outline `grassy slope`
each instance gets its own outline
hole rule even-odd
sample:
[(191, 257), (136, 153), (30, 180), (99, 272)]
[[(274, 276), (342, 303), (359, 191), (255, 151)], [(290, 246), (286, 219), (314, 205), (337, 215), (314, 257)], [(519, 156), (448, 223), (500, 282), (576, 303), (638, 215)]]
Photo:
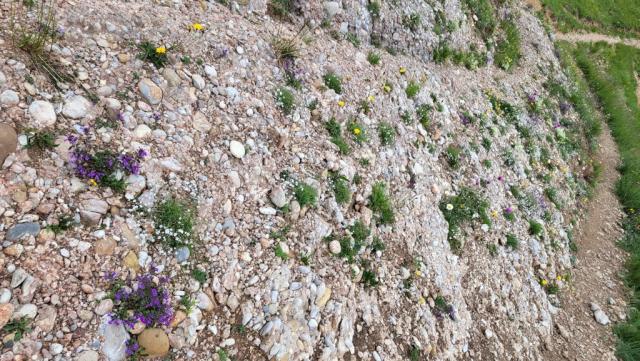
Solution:
[(640, 37), (640, 2), (637, 0), (541, 0), (545, 7), (553, 13), (553, 17), (559, 30), (565, 32), (580, 30), (586, 30), (614, 35)]
[(599, 43), (594, 45), (581, 44), (573, 49), (576, 62), (606, 115), (609, 124), (620, 151), (622, 160), (621, 178), (617, 186), (617, 193), (628, 215), (625, 224), (626, 236), (621, 242), (622, 246), (630, 252), (630, 259), (628, 265), (627, 283), (633, 293), (628, 321), (616, 327), (616, 332), (619, 338), (617, 354), (623, 361), (640, 360), (640, 216), (638, 212), (640, 208), (640, 110), (636, 94), (637, 81), (634, 74), (640, 72), (640, 50), (622, 45), (613, 46)]

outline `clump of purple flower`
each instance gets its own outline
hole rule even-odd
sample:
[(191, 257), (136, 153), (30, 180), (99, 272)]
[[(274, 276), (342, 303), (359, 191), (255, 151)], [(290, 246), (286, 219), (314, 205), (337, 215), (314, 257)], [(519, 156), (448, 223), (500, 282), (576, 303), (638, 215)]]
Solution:
[[(141, 322), (147, 327), (154, 327), (160, 325), (168, 326), (171, 322), (174, 314), (170, 299), (170, 293), (167, 288), (168, 282), (168, 278), (164, 276), (157, 277), (152, 274), (145, 274), (123, 280), (115, 278), (112, 274), (108, 274), (106, 278), (111, 281), (109, 296), (114, 302), (114, 308), (111, 317), (111, 323), (118, 324), (122, 324), (131, 329), (137, 322)], [(131, 346), (132, 352), (136, 352), (135, 346)]]
[[(145, 150), (141, 149), (134, 154), (123, 153), (117, 154), (109, 150), (96, 151), (88, 150), (77, 145), (72, 152), (70, 158), (70, 163), (76, 175), (80, 178), (104, 187), (109, 187), (116, 191), (124, 191), (126, 185), (124, 180), (124, 176), (132, 174), (139, 174), (140, 170), (140, 162), (149, 155)], [(76, 136), (71, 135), (67, 137), (69, 143), (76, 144), (78, 139)]]

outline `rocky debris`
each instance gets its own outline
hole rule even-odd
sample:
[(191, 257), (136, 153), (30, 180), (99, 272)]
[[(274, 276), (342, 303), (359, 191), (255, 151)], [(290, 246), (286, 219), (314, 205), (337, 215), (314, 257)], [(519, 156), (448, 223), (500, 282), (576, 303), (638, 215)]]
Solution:
[(608, 317), (600, 307), (597, 303), (592, 303), (591, 302), (590, 307), (593, 313), (595, 319), (598, 323), (602, 325), (606, 325), (610, 323), (610, 321)]
[(18, 105), (19, 101), (20, 101), (18, 93), (12, 90), (8, 89), (0, 93), (0, 105), (7, 107)]
[[(78, 81), (58, 90), (2, 47), (2, 88), (17, 92), (18, 104), (10, 92), (1, 106), (9, 124), (17, 124), (26, 110), (26, 125), (59, 133), (54, 151), (36, 152), (17, 149), (17, 137), (12, 132), (7, 143), (6, 160), (0, 178), (0, 233), (4, 256), (0, 265), (9, 272), (0, 290), (0, 305), (10, 304), (35, 317), (34, 330), (26, 335), (24, 345), (39, 344), (33, 353), (44, 359), (124, 360), (127, 340), (143, 342), (154, 328), (138, 322), (130, 329), (106, 322), (118, 304), (107, 297), (109, 289), (104, 278), (112, 272), (133, 277), (159, 270), (157, 277), (169, 276), (175, 316), (171, 324), (149, 339), (161, 354), (170, 348), (176, 359), (214, 359), (219, 347), (238, 359), (257, 351), (277, 360), (403, 359), (410, 344), (418, 346), (430, 358), (474, 359), (479, 343), (495, 350), (494, 359), (507, 359), (513, 349), (524, 359), (540, 359), (539, 350), (552, 331), (553, 299), (531, 275), (550, 281), (572, 269), (566, 225), (577, 205), (581, 172), (570, 158), (565, 160), (547, 134), (557, 134), (541, 116), (529, 113), (526, 95), (535, 91), (555, 106), (544, 109), (544, 119), (560, 119), (560, 113), (542, 84), (550, 80), (567, 86), (551, 45), (537, 19), (526, 11), (511, 11), (523, 32), (523, 63), (508, 74), (490, 65), (474, 70), (430, 61), (439, 39), (430, 20), (441, 11), (450, 22), (460, 24), (450, 38), (452, 48), (486, 44), (474, 32), (472, 18), (458, 1), (406, 6), (405, 11), (418, 13), (424, 22), (414, 34), (403, 26), (403, 15), (383, 5), (376, 20), (361, 2), (302, 2), (289, 24), (268, 17), (266, 2), (236, 2), (232, 11), (212, 1), (194, 8), (192, 2), (126, 3), (107, 0), (98, 7), (93, 2), (78, 2), (73, 12), (63, 3), (58, 20), (67, 33), (52, 46), (52, 53), (78, 75)], [(132, 156), (141, 149), (151, 154), (132, 175), (116, 174), (114, 180), (125, 192), (74, 177), (70, 164), (72, 145)], [(487, 199), (492, 226), (471, 223), (461, 228), (468, 238), (459, 253), (453, 252), (440, 200), (458, 193), (462, 187), (470, 187)], [(301, 90), (291, 88), (295, 103), (289, 116), (275, 103), (273, 90), (285, 85), (285, 65), (274, 58), (273, 35), (294, 36), (302, 19), (315, 26), (313, 49), (304, 42), (294, 63)], [(186, 199), (194, 211), (193, 245), (171, 248), (159, 241), (153, 211), (159, 201), (173, 196)], [(163, 68), (141, 60), (131, 39), (147, 39), (154, 44), (189, 44), (182, 49), (170, 48)], [(385, 226), (371, 201), (372, 185), (384, 181), (397, 222)], [(543, 219), (558, 248), (529, 235), (526, 219)], [(324, 124), (334, 117), (351, 152), (339, 154)], [(490, 92), (519, 109), (516, 119), (505, 119), (486, 96)], [(518, 250), (499, 246), (489, 258), (487, 245), (499, 245), (507, 231), (521, 238)], [(325, 89), (323, 75), (332, 71), (342, 76), (342, 95)], [(396, 142), (383, 146), (377, 136), (382, 119), (391, 124)], [(544, 198), (545, 187), (554, 187), (567, 204), (562, 212)], [(401, 51), (394, 57), (367, 44), (382, 29), (382, 44)], [(450, 144), (462, 149), (457, 169), (453, 169), (447, 154)], [(314, 203), (296, 187), (304, 181), (318, 192)], [(412, 80), (423, 87), (415, 99), (407, 99), (405, 89)], [(339, 204), (335, 192), (342, 175), (348, 202)], [(356, 143), (352, 121), (359, 124), (367, 135), (365, 142)], [(518, 221), (509, 224), (501, 215), (509, 206), (518, 212)], [(428, 127), (417, 120), (420, 106), (430, 110)], [(368, 52), (380, 52), (381, 63), (374, 67), (367, 60)], [(183, 29), (196, 20), (202, 21), (205, 31)], [(177, 309), (183, 300), (194, 302), (189, 313)], [(549, 162), (542, 168), (538, 163), (544, 148)], [(575, 121), (578, 117), (571, 110), (561, 118)], [(353, 228), (356, 219), (366, 225), (366, 231)], [(511, 194), (517, 186), (526, 202)], [(68, 216), (68, 226), (52, 228)], [(329, 29), (315, 27), (327, 18)], [(260, 27), (250, 18), (259, 13)], [(525, 128), (530, 136), (526, 142), (521, 138)]]
[(15, 152), (18, 141), (17, 134), (13, 128), (9, 125), (0, 123), (0, 166), (11, 153)]

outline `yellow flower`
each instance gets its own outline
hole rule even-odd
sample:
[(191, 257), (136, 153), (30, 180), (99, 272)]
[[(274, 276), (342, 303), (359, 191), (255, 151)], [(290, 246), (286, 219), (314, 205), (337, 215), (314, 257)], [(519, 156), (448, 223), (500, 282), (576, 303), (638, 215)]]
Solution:
[(369, 102), (373, 102), (375, 99), (375, 97), (373, 95), (369, 95), (371, 96), (368, 96), (368, 100)]
[(389, 85), (385, 84), (383, 87), (383, 90), (388, 93), (391, 91), (391, 87)]
[(356, 136), (361, 134), (361, 129), (356, 127), (356, 128), (353, 129), (353, 134), (356, 135)]
[(420, 305), (424, 305), (426, 303), (426, 299), (425, 301), (424, 297), (421, 296), (418, 301), (418, 302)]
[(193, 23), (191, 26), (192, 30), (196, 31), (200, 31), (204, 30), (204, 26), (202, 24), (198, 23)]
[(548, 285), (548, 281), (546, 279), (542, 279), (544, 280), (540, 280), (542, 281), (540, 282), (542, 286), (546, 286)]
[(556, 278), (557, 281), (562, 281), (562, 276), (558, 275)]
[(491, 213), (492, 217), (497, 218), (498, 216), (498, 212), (496, 210), (492, 210)]
[(417, 270), (416, 269), (415, 274), (417, 277), (421, 277), (422, 275), (421, 271), (419, 270)]
[(338, 104), (340, 107), (344, 107), (346, 103), (344, 101), (340, 100), (339, 102), (338, 100)]
[(161, 47), (157, 47), (155, 50), (157, 54), (165, 54), (166, 52), (166, 47), (164, 46), (159, 46)]
[(89, 178), (88, 183), (90, 186), (95, 186), (93, 187), (97, 186), (97, 183), (95, 179), (90, 179)]
[(406, 72), (406, 68), (404, 67), (400, 67), (399, 69), (399, 73), (401, 74), (405, 74)]

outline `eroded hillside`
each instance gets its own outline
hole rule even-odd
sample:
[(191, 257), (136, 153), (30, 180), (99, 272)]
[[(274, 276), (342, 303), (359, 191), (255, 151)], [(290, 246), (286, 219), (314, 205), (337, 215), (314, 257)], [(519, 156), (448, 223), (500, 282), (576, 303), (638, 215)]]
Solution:
[[(229, 4), (177, 0), (163, 1), (56, 1), (56, 28), (8, 26), (17, 16), (18, 24), (35, 24), (38, 8), (26, 9), (19, 4), (2, 4), (3, 41), (0, 52), (1, 158), (7, 157), (0, 173), (0, 234), (2, 238), (0, 324), (29, 324), (21, 339), (6, 336), (2, 359), (123, 360), (145, 352), (179, 359), (252, 360), (538, 360), (552, 333), (552, 318), (572, 269), (572, 232), (597, 169), (589, 162), (591, 125), (580, 121), (570, 97), (573, 87), (562, 72), (550, 38), (531, 10), (509, 1), (293, 2), (240, 1)], [(52, 45), (34, 59), (33, 50), (14, 38), (30, 31), (51, 32)]]

